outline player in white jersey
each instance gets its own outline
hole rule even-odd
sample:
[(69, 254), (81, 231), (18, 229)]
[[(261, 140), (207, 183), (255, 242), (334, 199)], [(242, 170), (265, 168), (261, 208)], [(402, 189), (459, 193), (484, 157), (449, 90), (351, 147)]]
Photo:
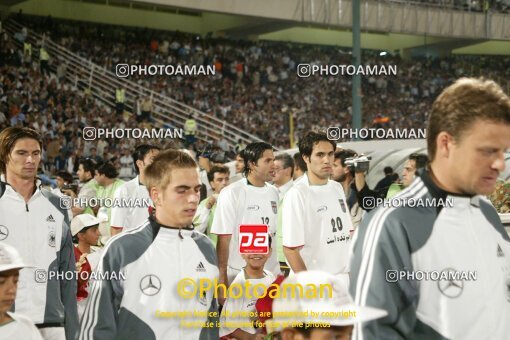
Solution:
[(301, 179), (295, 182), (293, 187), (287, 192), (282, 205), (282, 226), (284, 251), (287, 261), (294, 273), (307, 270), (318, 270), (341, 276), (345, 274), (345, 278), (348, 279), (348, 263), (350, 240), (349, 232), (352, 226), (343, 189), (339, 183), (329, 179), (332, 173), (332, 166), (334, 161), (335, 143), (329, 140), (325, 134), (313, 132), (309, 132), (299, 141), (299, 150), (307, 166), (307, 171)]
[[(114, 199), (150, 199), (149, 193), (145, 185), (145, 180), (144, 169), (151, 164), (155, 156), (159, 153), (160, 149), (158, 146), (144, 144), (136, 147), (133, 156), (137, 176), (133, 179), (125, 183), (118, 188), (114, 195)], [(137, 204), (137, 206), (129, 207), (123, 207), (113, 206), (111, 212), (111, 232), (112, 236), (124, 230), (132, 229), (146, 222), (149, 215), (149, 211), (148, 207)]]
[[(272, 180), (274, 176), (274, 157), (272, 145), (261, 142), (249, 144), (244, 151), (245, 173), (246, 177), (222, 190), (218, 198), (216, 211), (211, 229), (211, 232), (218, 235), (217, 250), (220, 275), (220, 283), (229, 284), (240, 271), (245, 264), (239, 252), (239, 226), (245, 224), (268, 225), (271, 236), (274, 237), (276, 232), (278, 192), (276, 188), (267, 182)], [(274, 249), (264, 268), (278, 276), (280, 272)], [(219, 296), (219, 301), (223, 304), (224, 299)]]

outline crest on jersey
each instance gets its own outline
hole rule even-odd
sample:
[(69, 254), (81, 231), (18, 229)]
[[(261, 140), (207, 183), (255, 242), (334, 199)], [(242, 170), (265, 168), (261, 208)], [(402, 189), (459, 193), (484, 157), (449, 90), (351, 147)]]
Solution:
[(342, 199), (337, 200), (339, 201), (340, 205), (341, 208), (343, 213), (346, 213), (346, 208), (345, 201)]
[(277, 214), (277, 202), (275, 201), (271, 201), (271, 206), (274, 213), (275, 214)]
[(7, 227), (3, 225), (0, 225), (0, 240), (4, 240), (8, 237), (9, 233), (9, 231)]
[(56, 245), (56, 239), (55, 232), (52, 230), (50, 230), (48, 234), (48, 243), (50, 247), (55, 247)]

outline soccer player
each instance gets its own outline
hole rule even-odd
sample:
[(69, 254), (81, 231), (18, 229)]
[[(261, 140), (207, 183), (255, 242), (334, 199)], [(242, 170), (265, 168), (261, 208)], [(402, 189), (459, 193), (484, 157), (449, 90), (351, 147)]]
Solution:
[(498, 176), (505, 168), (504, 152), (510, 148), (510, 99), (494, 81), (462, 77), (442, 92), (433, 104), (427, 127), (427, 143), (430, 166), (398, 195), (399, 200), (412, 199), (431, 203), (418, 205), (412, 204), (378, 208), (363, 220), (355, 237), (351, 267), (352, 271), (351, 293), (359, 305), (385, 308), (389, 313), (387, 317), (368, 323), (357, 331), (357, 339), (507, 339), (510, 331), (510, 239), (493, 207), (484, 196), (492, 192)]
[[(243, 224), (263, 224), (269, 227), (270, 235), (274, 238), (276, 230), (278, 190), (268, 182), (274, 178), (274, 157), (272, 145), (262, 142), (256, 142), (248, 145), (243, 153), (245, 165), (244, 172), (246, 177), (241, 180), (226, 187), (219, 195), (211, 232), (218, 235), (217, 250), (220, 274), (219, 283), (227, 284), (231, 282), (240, 271), (244, 264), (239, 252), (239, 226)], [(276, 251), (273, 251), (264, 268), (276, 275), (280, 274), (279, 265), (276, 258)], [(223, 302), (222, 291), (220, 290), (219, 299), (221, 304)]]
[(213, 222), (217, 199), (220, 193), (229, 183), (230, 170), (226, 166), (220, 165), (214, 165), (208, 173), (208, 180), (214, 191), (213, 195), (201, 201), (194, 219), (193, 222), (195, 229), (209, 236), (215, 247), (217, 243), (217, 234), (212, 234), (210, 230)]
[[(178, 283), (181, 279), (193, 278), (198, 285), (199, 280), (217, 280), (218, 272), (215, 250), (210, 240), (204, 235), (193, 230), (192, 221), (198, 206), (200, 189), (199, 170), (195, 161), (185, 151), (167, 150), (159, 153), (145, 170), (146, 184), (155, 206), (155, 211), (142, 226), (122, 233), (111, 239), (106, 246), (97, 269), (98, 275), (109, 274), (110, 280), (98, 280), (93, 283), (89, 298), (81, 324), (80, 339), (100, 340), (121, 339), (218, 339), (218, 329), (213, 327), (198, 328), (181, 326), (182, 319), (158, 317), (157, 312), (193, 311), (205, 317), (195, 316), (193, 322), (214, 322), (218, 320), (206, 312), (217, 313), (217, 305), (211, 289), (202, 295), (194, 295), (190, 298), (184, 298), (178, 294)], [(191, 287), (187, 286), (182, 289), (186, 290)]]
[(41, 334), (30, 319), (17, 313), (13, 313), (9, 311), (14, 303), (16, 299), (20, 269), (28, 267), (23, 262), (21, 257), (15, 248), (5, 243), (0, 243), (0, 335), (2, 339), (11, 339), (42, 340)]
[(343, 189), (339, 183), (329, 179), (332, 174), (332, 166), (334, 161), (335, 143), (327, 138), (326, 134), (314, 132), (309, 132), (299, 141), (299, 151), (305, 162), (308, 170), (301, 179), (295, 182), (293, 187), (287, 192), (282, 205), (282, 228), (284, 253), (292, 271), (296, 273), (301, 271), (312, 270), (319, 270), (339, 276), (348, 281), (348, 261), (349, 247), (351, 242), (349, 233), (352, 228), (352, 224)]
[[(159, 153), (160, 149), (158, 146), (144, 144), (136, 147), (133, 156), (137, 176), (133, 179), (123, 184), (114, 192), (114, 200), (145, 199), (150, 199), (149, 193), (145, 184), (145, 178), (144, 169), (151, 164), (154, 158)], [(127, 207), (122, 207), (116, 206), (111, 208), (111, 232), (112, 236), (124, 230), (132, 229), (139, 226), (145, 222), (149, 216), (149, 207), (142, 206)]]
[(0, 241), (14, 246), (19, 252), (25, 262), (35, 266), (32, 268), (26, 268), (20, 272), (18, 295), (15, 304), (15, 311), (26, 315), (36, 324), (45, 339), (75, 339), (78, 324), (76, 297), (77, 284), (75, 279), (57, 279), (56, 273), (76, 272), (72, 240), (67, 212), (60, 206), (59, 197), (40, 187), (36, 174), (41, 159), (42, 139), (36, 131), (28, 128), (11, 127), (0, 132), (0, 170), (1, 174), (0, 191)]

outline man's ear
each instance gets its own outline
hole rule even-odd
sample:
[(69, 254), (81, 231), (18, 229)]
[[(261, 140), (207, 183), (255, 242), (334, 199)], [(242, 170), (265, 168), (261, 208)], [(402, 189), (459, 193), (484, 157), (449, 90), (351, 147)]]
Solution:
[(139, 169), (143, 166), (143, 160), (137, 160), (135, 163), (135, 165), (138, 169), (141, 174), (141, 172), (143, 170)]
[(162, 198), (162, 194), (156, 187), (152, 187), (151, 189), (150, 187), (149, 193), (151, 198), (154, 203), (155, 206), (159, 205)]

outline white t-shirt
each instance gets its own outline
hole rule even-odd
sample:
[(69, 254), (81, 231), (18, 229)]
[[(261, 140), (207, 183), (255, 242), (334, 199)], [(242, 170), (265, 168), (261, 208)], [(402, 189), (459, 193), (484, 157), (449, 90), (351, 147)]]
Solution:
[(14, 339), (33, 340), (43, 340), (42, 336), (32, 321), (28, 318), (22, 315), (14, 313), (8, 312), (6, 313), (14, 320), (6, 324), (0, 326), (0, 340), (10, 340)]
[(282, 224), (283, 246), (293, 248), (303, 246), (300, 254), (308, 270), (318, 270), (327, 272), (334, 275), (348, 272), (350, 237), (349, 231), (353, 228), (343, 189), (339, 183), (331, 180), (325, 185), (310, 185), (306, 174), (302, 180), (295, 181), (294, 185), (286, 194), (282, 204)]
[[(255, 334), (257, 330), (253, 327), (244, 326), (252, 321), (249, 315), (250, 312), (256, 312), (255, 305), (258, 299), (254, 296), (263, 296), (266, 289), (274, 282), (275, 278), (271, 272), (264, 271), (265, 277), (258, 279), (246, 279), (244, 270), (241, 270), (234, 279), (229, 289), (232, 289), (232, 296), (242, 296), (239, 298), (227, 298), (220, 316), (220, 324), (221, 326), (219, 335), (222, 337), (231, 334), (238, 328), (251, 334)], [(248, 298), (248, 292), (244, 291), (246, 281), (250, 281), (249, 294), (252, 298)], [(234, 284), (239, 284), (243, 289), (242, 294)], [(253, 292), (255, 288), (257, 288), (257, 292)], [(239, 328), (235, 326), (239, 324)], [(254, 287), (257, 285), (262, 285), (260, 286)]]
[(215, 213), (211, 229), (211, 233), (222, 235), (232, 235), (229, 247), (229, 251), (228, 266), (237, 270), (241, 270), (245, 263), (239, 252), (239, 226), (243, 224), (264, 224), (268, 225), (271, 236), (273, 240), (272, 245), (272, 253), (264, 268), (277, 276), (280, 272), (275, 246), (276, 242), (275, 238), (277, 219), (278, 192), (276, 188), (270, 184), (266, 183), (264, 187), (257, 187), (252, 185), (248, 185), (247, 179), (244, 178), (239, 181), (224, 188), (219, 195)]
[[(123, 228), (124, 231), (135, 228), (145, 223), (149, 216), (149, 208), (144, 206), (122, 207), (111, 207), (111, 227)], [(139, 182), (139, 178), (138, 176), (133, 179), (123, 184), (115, 191), (114, 196), (115, 199), (132, 199), (137, 198), (141, 200), (150, 199), (149, 193), (146, 187)]]

